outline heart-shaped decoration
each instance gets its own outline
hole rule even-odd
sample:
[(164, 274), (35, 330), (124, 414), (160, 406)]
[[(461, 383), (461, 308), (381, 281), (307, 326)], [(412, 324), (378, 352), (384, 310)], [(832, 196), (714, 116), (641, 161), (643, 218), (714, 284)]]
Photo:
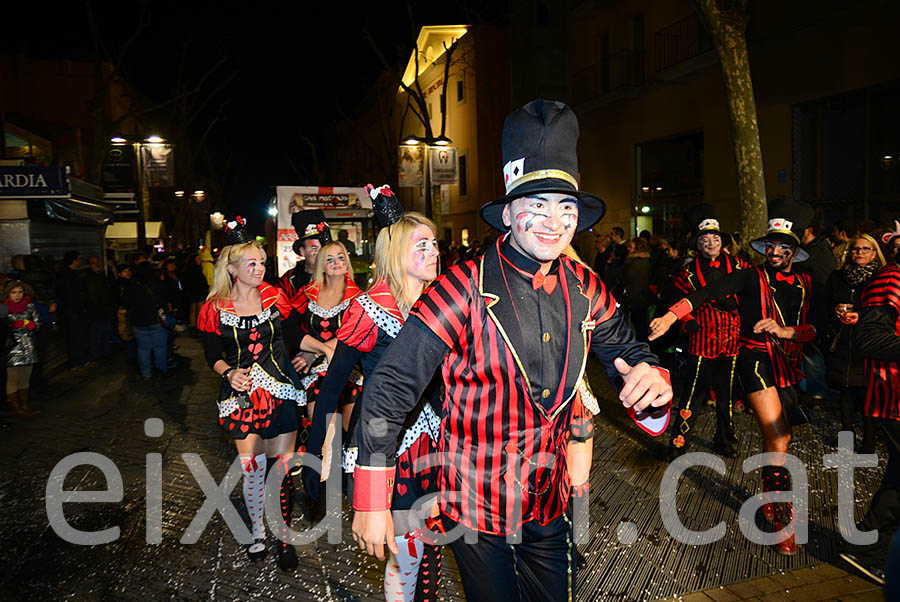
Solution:
[(692, 411), (688, 409), (681, 409), (679, 413), (682, 419), (684, 420), (688, 420), (692, 415)]
[(329, 339), (333, 336), (331, 332), (327, 331), (321, 331), (320, 336), (323, 340), (327, 341)]
[(262, 427), (265, 428), (267, 428), (270, 424), (271, 421), (270, 420), (266, 420), (266, 421), (262, 423)]
[(430, 482), (430, 480), (426, 478), (421, 480), (421, 485), (423, 489), (427, 490)]
[(249, 336), (250, 340), (255, 341), (257, 341), (260, 337), (261, 336), (259, 332), (251, 332)]
[(257, 429), (259, 429), (259, 422), (255, 422), (254, 424), (254, 428)]
[(407, 490), (407, 485), (401, 483), (396, 485), (398, 493), (402, 496), (406, 494)]
[(245, 424), (240, 425), (240, 429), (243, 433), (247, 433), (249, 430), (249, 425)]
[(234, 422), (233, 424), (232, 422), (229, 426), (229, 430), (233, 430), (235, 426)]
[(253, 343), (248, 347), (248, 351), (252, 354), (257, 355), (263, 350), (263, 345), (260, 343)]
[(328, 328), (329, 324), (330, 326), (330, 321), (328, 320), (321, 320), (320, 324), (322, 328)]

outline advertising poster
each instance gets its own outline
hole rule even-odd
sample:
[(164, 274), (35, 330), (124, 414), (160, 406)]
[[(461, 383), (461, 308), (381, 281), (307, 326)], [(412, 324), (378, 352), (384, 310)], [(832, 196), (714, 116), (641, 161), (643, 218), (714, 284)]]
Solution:
[(423, 162), (424, 157), (422, 147), (418, 146), (400, 146), (398, 149), (398, 173), (399, 187), (404, 188), (414, 188), (421, 187), (424, 183), (424, 175)]

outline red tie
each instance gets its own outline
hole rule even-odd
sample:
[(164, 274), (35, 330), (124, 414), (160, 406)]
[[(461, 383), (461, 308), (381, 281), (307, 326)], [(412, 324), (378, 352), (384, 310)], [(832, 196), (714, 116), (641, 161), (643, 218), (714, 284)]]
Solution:
[(781, 272), (776, 272), (776, 280), (785, 282), (789, 285), (793, 285), (794, 281), (794, 274), (789, 275), (785, 275)]
[(717, 269), (720, 265), (720, 261), (718, 260), (714, 260), (716, 261), (710, 261), (709, 265), (711, 266), (709, 267), (715, 268)]
[(557, 284), (557, 275), (545, 275), (539, 270), (533, 275), (532, 286), (534, 290), (538, 290), (538, 288), (542, 288), (549, 296), (553, 292)]

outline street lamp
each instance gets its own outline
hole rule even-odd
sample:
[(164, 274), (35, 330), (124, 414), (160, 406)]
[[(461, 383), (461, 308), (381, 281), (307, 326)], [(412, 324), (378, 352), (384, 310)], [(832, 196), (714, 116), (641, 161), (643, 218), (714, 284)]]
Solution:
[[(144, 145), (153, 146), (162, 144), (166, 141), (161, 137), (157, 135), (152, 135), (143, 140), (133, 137), (114, 136), (109, 141), (115, 146), (122, 146), (131, 143), (135, 151), (135, 155), (137, 163), (138, 181), (138, 198), (136, 203), (138, 208), (137, 233), (137, 246), (140, 251), (146, 244), (146, 212), (144, 202), (146, 182), (144, 176), (142, 149)], [(147, 197), (149, 201), (149, 191)]]
[(451, 140), (443, 134), (437, 137), (421, 137), (411, 134), (403, 138), (402, 144), (406, 146), (416, 146), (423, 145), (424, 157), (423, 167), (424, 171), (425, 205), (425, 213), (428, 218), (434, 220), (432, 199), (433, 195), (431, 183), (430, 168), (430, 154), (429, 149), (433, 146), (446, 146), (452, 144)]

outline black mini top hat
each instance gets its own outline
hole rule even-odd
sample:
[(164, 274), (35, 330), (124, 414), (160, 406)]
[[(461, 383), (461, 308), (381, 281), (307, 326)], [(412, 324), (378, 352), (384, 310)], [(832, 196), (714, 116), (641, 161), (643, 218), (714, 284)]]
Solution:
[(688, 247), (692, 250), (696, 251), (699, 237), (704, 234), (716, 234), (720, 236), (723, 246), (731, 243), (731, 236), (721, 231), (719, 222), (716, 216), (715, 208), (711, 204), (702, 203), (693, 206), (688, 209), (686, 213), (686, 222), (691, 228), (691, 235), (688, 242)]
[(373, 206), (373, 213), (378, 223), (381, 228), (387, 227), (397, 222), (404, 214), (404, 208), (388, 185), (386, 184), (376, 188), (371, 183), (363, 187), (372, 200)]
[(767, 234), (750, 242), (751, 249), (765, 255), (765, 243), (769, 241), (794, 245), (796, 248), (794, 262), (801, 262), (808, 259), (809, 255), (801, 246), (801, 242), (804, 231), (812, 222), (815, 212), (813, 208), (807, 202), (788, 199), (780, 199), (768, 203), (768, 223)]
[(506, 196), (484, 204), (481, 209), (481, 216), (492, 227), (501, 231), (509, 229), (502, 222), (503, 207), (511, 200), (538, 193), (558, 193), (572, 196), (578, 200), (579, 210), (577, 232), (585, 230), (600, 220), (606, 212), (606, 203), (598, 197), (578, 190), (578, 165), (576, 149), (579, 131), (577, 118), (569, 106), (563, 102), (538, 99), (511, 113), (505, 120), (502, 140), (503, 172), (506, 191)]
[(294, 243), (293, 250), (299, 255), (298, 249), (303, 240), (312, 239), (318, 239), (323, 246), (332, 242), (330, 229), (321, 210), (316, 209), (297, 212), (292, 215), (292, 224), (298, 236), (299, 240)]
[(223, 233), (226, 247), (227, 246), (246, 243), (250, 240), (245, 230), (246, 222), (241, 216), (236, 216), (234, 220), (226, 223)]

